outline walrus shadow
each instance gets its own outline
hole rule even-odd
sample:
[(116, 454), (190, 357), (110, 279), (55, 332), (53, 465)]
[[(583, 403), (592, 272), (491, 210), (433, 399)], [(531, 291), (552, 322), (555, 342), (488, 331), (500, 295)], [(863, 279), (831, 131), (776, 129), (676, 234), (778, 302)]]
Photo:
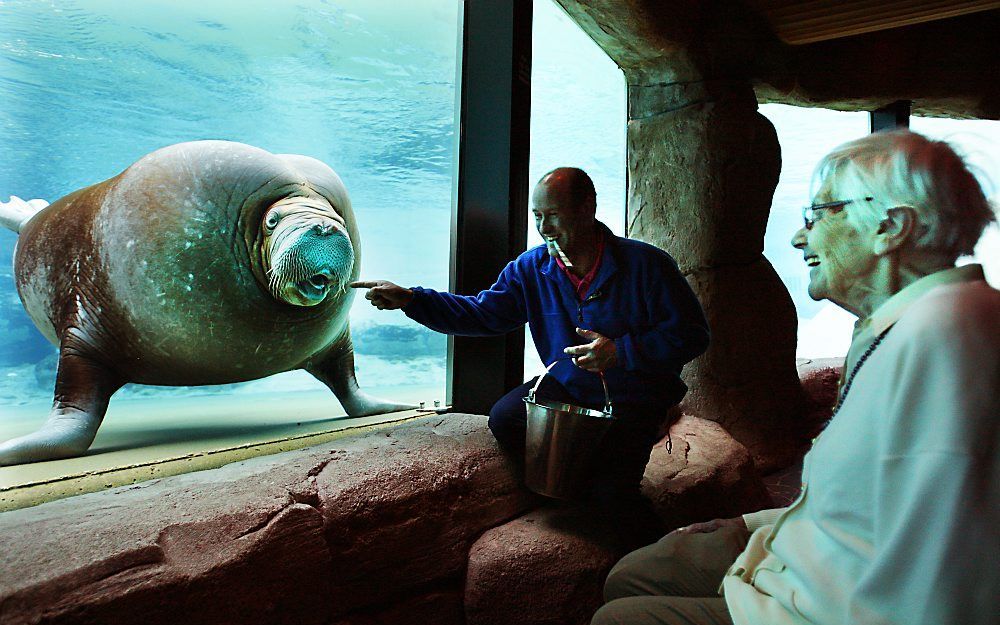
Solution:
[(173, 444), (201, 442), (219, 439), (225, 439), (226, 446), (260, 443), (307, 434), (319, 433), (325, 431), (320, 426), (349, 420), (353, 417), (343, 415), (319, 419), (311, 419), (307, 421), (292, 421), (247, 425), (237, 423), (176, 428), (139, 428), (108, 432), (103, 443), (100, 435), (93, 445), (84, 455), (90, 457), (119, 451), (130, 450)]

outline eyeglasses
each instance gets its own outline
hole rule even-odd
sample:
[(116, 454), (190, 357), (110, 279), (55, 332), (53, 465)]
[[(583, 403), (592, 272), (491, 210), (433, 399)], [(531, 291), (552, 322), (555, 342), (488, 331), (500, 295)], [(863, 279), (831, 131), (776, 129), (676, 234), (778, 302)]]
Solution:
[(804, 226), (806, 230), (811, 230), (815, 224), (822, 219), (826, 211), (835, 211), (843, 210), (846, 205), (856, 202), (864, 201), (867, 202), (873, 201), (874, 197), (866, 197), (860, 200), (849, 199), (847, 200), (838, 200), (802, 207)]

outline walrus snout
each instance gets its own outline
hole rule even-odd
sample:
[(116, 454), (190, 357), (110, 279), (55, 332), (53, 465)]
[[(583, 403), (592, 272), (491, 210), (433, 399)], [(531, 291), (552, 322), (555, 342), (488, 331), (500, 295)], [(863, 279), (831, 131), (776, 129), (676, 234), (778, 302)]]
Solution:
[(323, 268), (306, 280), (300, 282), (297, 286), (303, 291), (311, 293), (321, 293), (325, 294), (331, 287), (335, 280), (335, 276), (331, 270), (327, 268)]
[[(300, 281), (294, 284), (295, 295), (299, 295), (310, 303), (317, 303), (323, 300), (326, 296), (329, 290), (329, 283), (322, 275), (318, 274), (309, 279)], [(293, 302), (302, 305), (310, 305), (300, 302)]]
[(303, 228), (283, 241), (274, 252), (274, 262), (272, 266), (272, 287), (276, 287), (275, 295), (285, 302), (301, 306), (312, 306), (321, 302), (332, 292), (339, 293), (345, 290), (354, 266), (354, 253), (348, 233), (331, 221), (323, 220)]
[(324, 268), (319, 272), (311, 277), (309, 281), (312, 285), (318, 288), (325, 288), (333, 281), (333, 273), (328, 269)]
[(316, 274), (306, 279), (290, 282), (282, 289), (281, 298), (287, 302), (302, 306), (309, 306), (317, 304), (324, 300), (338, 281), (336, 277), (325, 271)]

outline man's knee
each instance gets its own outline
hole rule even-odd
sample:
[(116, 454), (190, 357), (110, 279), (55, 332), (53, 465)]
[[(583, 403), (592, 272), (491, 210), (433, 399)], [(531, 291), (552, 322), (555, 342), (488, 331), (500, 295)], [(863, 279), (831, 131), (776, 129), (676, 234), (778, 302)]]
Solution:
[(715, 546), (707, 535), (698, 535), (671, 533), (652, 544), (627, 554), (612, 569), (605, 583), (604, 594), (605, 601), (612, 601), (619, 598), (639, 596), (708, 596), (714, 594), (725, 570), (714, 571), (704, 571), (702, 561)]
[(672, 603), (677, 600), (684, 601), (685, 598), (659, 597), (645, 596), (643, 597), (627, 597), (615, 600), (605, 604), (593, 616), (590, 625), (715, 625), (715, 621), (707, 620), (703, 623), (689, 620), (685, 611), (679, 612), (673, 609)]
[(488, 426), (502, 448), (515, 451), (523, 450), (525, 443), (524, 439), (526, 430), (526, 415), (518, 414), (517, 407), (511, 407), (508, 402), (500, 400), (492, 408), (489, 415)]
[(723, 598), (661, 597), (626, 597), (606, 604), (595, 613), (591, 621), (591, 625), (733, 625)]
[(670, 564), (659, 551), (665, 541), (673, 540), (671, 535), (655, 543), (638, 549), (627, 554), (613, 566), (605, 582), (603, 599), (607, 602), (626, 597), (660, 594), (660, 589), (651, 587), (649, 582), (654, 579), (662, 579), (670, 573), (663, 569)]
[(593, 615), (590, 625), (622, 625), (634, 622), (631, 618), (633, 610), (629, 609), (627, 600), (623, 599), (619, 599), (605, 604)]
[(641, 594), (633, 578), (635, 572), (633, 567), (629, 565), (627, 559), (636, 552), (629, 553), (613, 567), (605, 581), (603, 593), (604, 601), (609, 602), (625, 597)]

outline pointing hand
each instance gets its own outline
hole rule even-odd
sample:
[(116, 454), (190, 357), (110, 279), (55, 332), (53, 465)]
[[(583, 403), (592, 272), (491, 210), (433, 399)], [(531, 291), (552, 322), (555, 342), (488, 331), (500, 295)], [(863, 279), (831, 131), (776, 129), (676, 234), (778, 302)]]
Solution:
[(352, 288), (366, 288), (365, 298), (371, 301), (372, 305), (381, 310), (393, 310), (403, 308), (412, 300), (414, 295), (413, 291), (384, 280), (376, 280), (374, 281), (355, 281), (348, 284)]

